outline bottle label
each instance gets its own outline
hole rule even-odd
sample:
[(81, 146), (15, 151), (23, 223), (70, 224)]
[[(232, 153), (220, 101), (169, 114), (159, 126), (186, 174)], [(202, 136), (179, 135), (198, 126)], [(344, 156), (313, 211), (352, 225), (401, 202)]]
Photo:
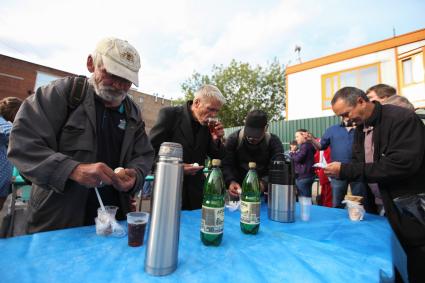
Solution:
[(201, 231), (201, 232), (209, 234), (219, 234), (223, 233), (224, 219), (224, 207), (217, 208), (213, 208), (202, 205), (202, 210)]
[(240, 205), (241, 215), (241, 219), (240, 221), (245, 224), (260, 224), (260, 202), (251, 202), (241, 201)]

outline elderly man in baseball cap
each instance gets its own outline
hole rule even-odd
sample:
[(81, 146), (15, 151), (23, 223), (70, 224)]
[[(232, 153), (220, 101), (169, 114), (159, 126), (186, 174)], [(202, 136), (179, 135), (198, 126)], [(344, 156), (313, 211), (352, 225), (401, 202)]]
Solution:
[[(16, 117), (14, 126), (11, 133), (8, 156), (21, 173), (32, 182), (32, 191), (28, 209), (28, 233), (94, 224), (99, 204), (94, 188), (98, 188), (103, 204), (118, 207), (117, 218), (122, 220), (131, 209), (130, 198), (141, 188), (153, 162), (154, 152), (146, 134), (140, 111), (136, 104), (126, 96), (132, 84), (138, 85), (138, 72), (140, 68), (140, 58), (136, 49), (125, 40), (114, 38), (105, 38), (99, 42), (94, 52), (87, 57), (87, 68), (93, 75), (88, 79), (69, 77), (60, 79), (38, 89), (35, 94), (26, 99)], [(113, 170), (123, 167), (118, 174)]]
[(138, 53), (135, 48), (126, 41), (115, 38), (105, 38), (99, 42), (93, 54), (88, 56), (87, 65), (88, 69), (93, 75), (89, 81), (93, 86), (97, 95), (101, 97), (106, 105), (111, 106), (117, 106), (124, 100), (132, 83), (138, 87), (138, 72), (140, 68), (140, 58)]

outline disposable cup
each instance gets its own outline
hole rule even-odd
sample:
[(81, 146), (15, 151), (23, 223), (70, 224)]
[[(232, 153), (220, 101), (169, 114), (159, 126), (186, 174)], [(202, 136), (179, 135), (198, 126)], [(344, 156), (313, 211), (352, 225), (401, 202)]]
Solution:
[(311, 201), (311, 197), (299, 197), (299, 201), (301, 209), (301, 220), (304, 221), (309, 221), (310, 219)]
[[(105, 206), (105, 212), (110, 215), (113, 219), (115, 219), (118, 208), (117, 206), (110, 205), (106, 205), (108, 206)], [(98, 212), (98, 216), (102, 214), (103, 213), (104, 213), (101, 207), (99, 207), (97, 211)]]
[(144, 241), (144, 236), (146, 228), (146, 224), (147, 224), (149, 218), (149, 214), (144, 212), (129, 212), (131, 213), (127, 213), (128, 235), (128, 245), (132, 247), (135, 247), (142, 246)]

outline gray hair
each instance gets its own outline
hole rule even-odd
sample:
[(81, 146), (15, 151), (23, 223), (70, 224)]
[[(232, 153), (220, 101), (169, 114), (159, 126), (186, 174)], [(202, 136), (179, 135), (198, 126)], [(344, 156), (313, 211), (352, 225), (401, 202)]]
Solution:
[(412, 103), (405, 97), (398, 95), (393, 95), (389, 97), (381, 104), (390, 104), (402, 107), (414, 111), (415, 109)]
[(213, 85), (212, 85), (207, 84), (202, 86), (196, 91), (194, 95), (194, 99), (198, 99), (202, 100), (207, 99), (207, 100), (212, 99), (219, 101), (222, 105), (226, 103), (226, 99), (225, 98), (217, 87)]
[(335, 93), (335, 94), (331, 102), (332, 106), (340, 99), (344, 100), (350, 106), (355, 106), (357, 103), (357, 98), (360, 97), (368, 103), (369, 99), (364, 91), (355, 87), (345, 87), (340, 89)]
[(103, 63), (102, 54), (101, 54), (95, 50), (96, 51), (93, 51), (92, 55), (93, 61), (93, 65), (94, 63), (95, 68), (99, 68), (103, 66)]

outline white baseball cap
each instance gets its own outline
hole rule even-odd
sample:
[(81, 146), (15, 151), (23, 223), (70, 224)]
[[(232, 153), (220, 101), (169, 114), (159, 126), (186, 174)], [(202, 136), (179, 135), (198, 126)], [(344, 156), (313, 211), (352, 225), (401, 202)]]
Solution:
[(95, 51), (100, 54), (101, 54), (104, 66), (107, 72), (122, 78), (126, 79), (134, 84), (134, 85), (138, 86), (138, 72), (140, 68), (140, 58), (138, 53), (136, 49), (131, 45), (127, 41), (111, 37), (109, 38), (104, 38), (98, 43)]

